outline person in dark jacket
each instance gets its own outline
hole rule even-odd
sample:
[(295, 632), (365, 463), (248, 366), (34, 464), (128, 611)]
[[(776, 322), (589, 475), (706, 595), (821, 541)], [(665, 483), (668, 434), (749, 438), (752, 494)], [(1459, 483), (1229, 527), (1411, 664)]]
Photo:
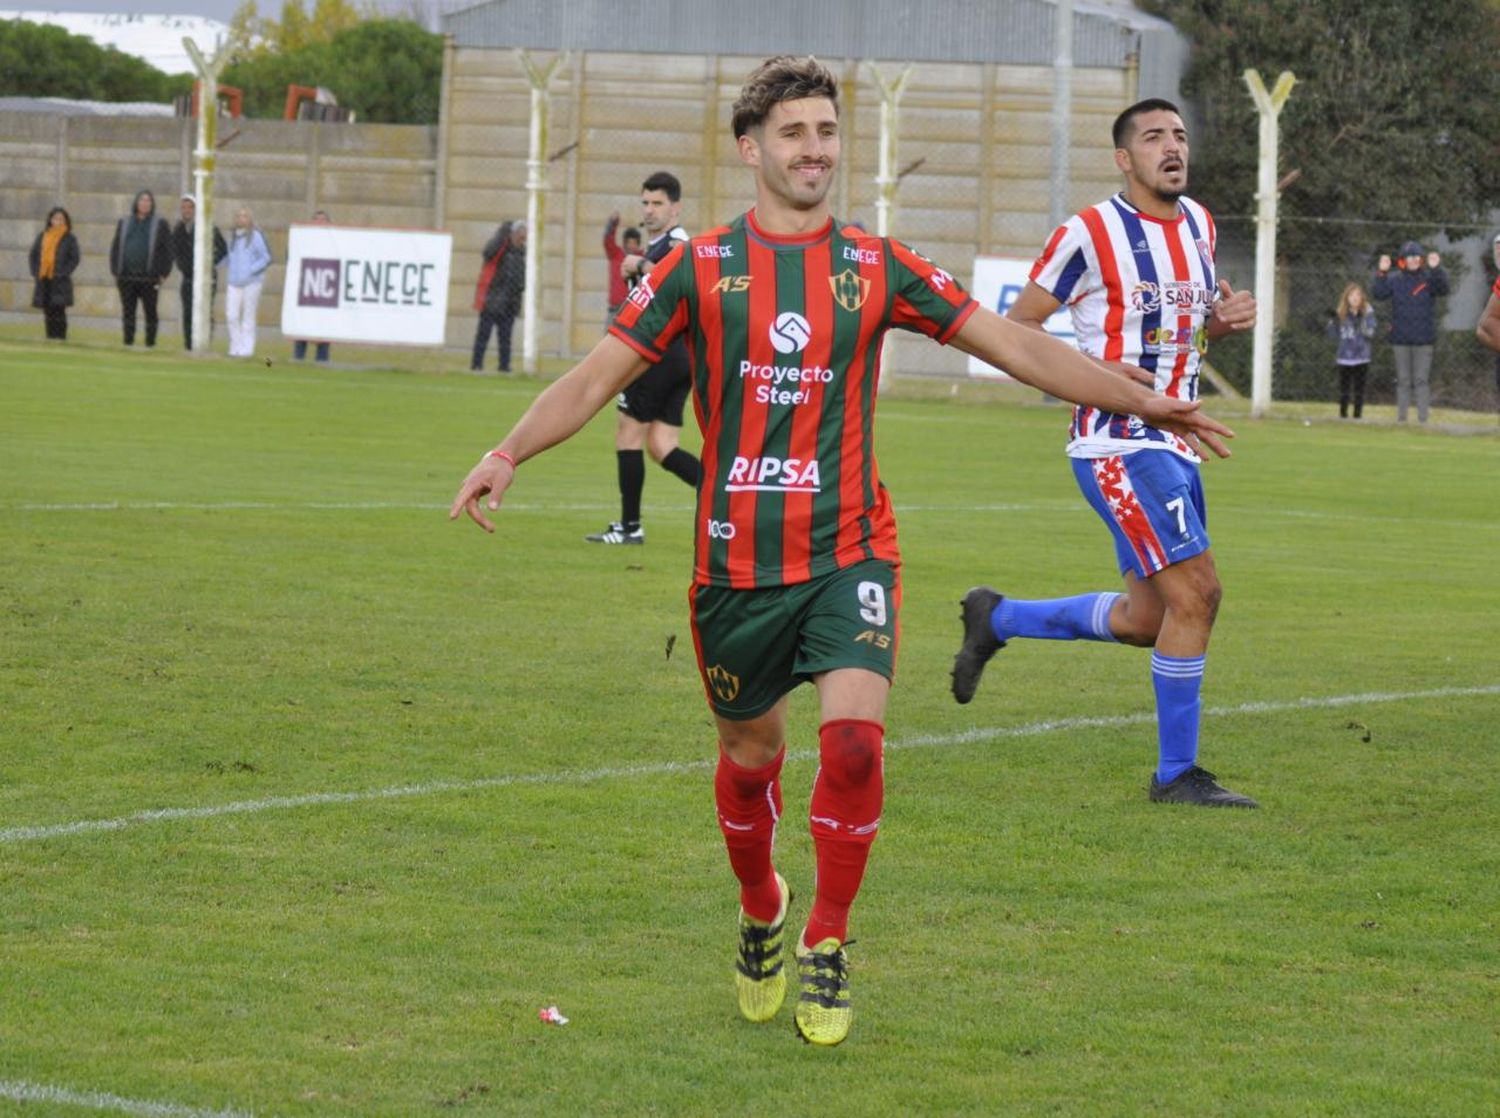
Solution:
[(1397, 274), (1390, 275), (1392, 260), (1387, 254), (1380, 257), (1371, 293), (1376, 300), (1390, 300), (1392, 307), (1392, 323), (1389, 337), (1392, 344), (1397, 374), (1397, 422), (1406, 422), (1412, 397), (1415, 390), (1419, 423), (1427, 423), (1430, 401), (1430, 374), (1433, 346), (1436, 339), (1436, 298), (1450, 293), (1448, 278), (1437, 252), (1424, 253), (1421, 244), (1413, 241), (1402, 245)]
[(56, 206), (48, 213), (46, 226), (35, 240), (29, 254), (30, 274), (35, 280), (31, 305), (43, 311), (47, 338), (65, 341), (67, 332), (66, 308), (74, 302), (72, 276), (81, 259), (77, 240), (71, 230), (71, 218), (64, 208)]
[(475, 307), (479, 315), (470, 368), (476, 372), (481, 371), (490, 332), (493, 327), (496, 338), (499, 372), (509, 372), (512, 352), (511, 339), (514, 320), (520, 309), (525, 286), (525, 249), (527, 229), (524, 221), (504, 222), (485, 246), (483, 252), (484, 265), (476, 292)]
[(169, 222), (156, 213), (154, 194), (144, 189), (136, 195), (131, 213), (118, 222), (110, 252), (110, 267), (121, 295), (124, 345), (134, 345), (137, 303), (143, 308), (145, 324), (145, 346), (154, 346), (158, 327), (157, 290), (171, 270), (173, 262)]
[(1371, 358), (1371, 343), (1376, 327), (1375, 315), (1360, 284), (1350, 283), (1344, 289), (1334, 315), (1327, 324), (1327, 333), (1338, 340), (1336, 362), (1338, 373), (1340, 418), (1348, 418), (1352, 387), (1354, 419), (1361, 419), (1366, 378)]
[[(172, 230), (172, 256), (181, 277), (180, 292), (184, 346), (187, 351), (192, 349), (193, 290), (194, 272), (194, 245), (196, 210), (196, 198), (191, 194), (183, 194), (180, 201), (181, 219)], [(212, 309), (217, 290), (217, 269), (227, 254), (227, 243), (217, 226), (212, 229), (209, 312), (208, 319), (211, 339), (213, 318)]]

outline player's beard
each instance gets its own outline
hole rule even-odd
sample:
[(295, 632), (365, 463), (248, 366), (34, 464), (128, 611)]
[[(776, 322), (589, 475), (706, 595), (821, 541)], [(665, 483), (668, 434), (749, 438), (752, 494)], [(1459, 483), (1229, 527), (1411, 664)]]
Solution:
[(820, 180), (814, 184), (807, 183), (798, 173), (795, 164), (779, 169), (776, 175), (768, 177), (768, 187), (791, 207), (801, 210), (814, 210), (824, 203), (833, 183), (834, 163), (824, 162), (825, 170)]

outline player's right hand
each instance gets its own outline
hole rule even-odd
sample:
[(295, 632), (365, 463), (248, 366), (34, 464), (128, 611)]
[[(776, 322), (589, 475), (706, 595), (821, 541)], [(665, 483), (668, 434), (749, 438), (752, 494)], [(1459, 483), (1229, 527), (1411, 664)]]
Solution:
[(491, 512), (498, 510), (504, 494), (514, 479), (514, 469), (507, 460), (487, 454), (467, 475), (461, 486), (450, 509), (450, 521), (457, 519), (462, 512), (466, 512), (472, 521), (487, 532), (493, 533), (494, 525), (480, 510), (480, 498), (486, 494), (490, 497), (485, 503)]

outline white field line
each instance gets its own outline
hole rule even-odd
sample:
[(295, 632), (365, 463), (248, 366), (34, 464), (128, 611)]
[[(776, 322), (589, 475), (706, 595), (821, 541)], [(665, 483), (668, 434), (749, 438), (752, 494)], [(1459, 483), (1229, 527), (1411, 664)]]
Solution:
[[(0, 511), (40, 512), (225, 511), (446, 511), (450, 505), (433, 502), (361, 502), (225, 501), (208, 502), (127, 500), (123, 501), (72, 502), (0, 503)], [(1500, 530), (1500, 520), (1462, 521), (1307, 510), (1254, 508), (1254, 516), (1377, 524), (1409, 524), (1467, 530)], [(1076, 514), (1089, 511), (1081, 501), (1061, 500), (1047, 502), (963, 504), (897, 504), (897, 515), (917, 513), (976, 513), (1015, 512)], [(539, 503), (509, 500), (502, 508), (513, 513), (582, 512), (613, 511), (619, 506), (605, 502), (561, 503), (551, 502)], [(665, 514), (692, 513), (692, 504), (650, 504), (647, 511)], [(1219, 513), (1253, 511), (1230, 505), (1215, 507)]]
[[(684, 762), (665, 762), (540, 773), (504, 775), (470, 780), (445, 780), (354, 791), (309, 793), (202, 806), (153, 809), (107, 819), (93, 819), (46, 825), (0, 829), (0, 845), (120, 830), (151, 823), (252, 814), (284, 809), (399, 799), (518, 786), (581, 785), (610, 780), (706, 771), (716, 762), (710, 758)], [(947, 748), (997, 740), (1031, 737), (1058, 731), (1108, 729), (1155, 722), (1154, 712), (1127, 715), (1055, 719), (1010, 727), (978, 728), (952, 733), (917, 736), (886, 742), (887, 750)], [(1276, 701), (1259, 701), (1203, 710), (1204, 717), (1226, 717), (1423, 700), (1500, 695), (1500, 684), (1474, 687), (1449, 687), (1420, 691), (1378, 692)], [(816, 760), (815, 750), (788, 750), (788, 760), (799, 762)]]
[(234, 1109), (205, 1109), (170, 1103), (130, 1099), (104, 1092), (78, 1091), (60, 1087), (23, 1081), (0, 1080), (0, 1098), (23, 1103), (54, 1104), (156, 1118), (253, 1118), (250, 1112)]

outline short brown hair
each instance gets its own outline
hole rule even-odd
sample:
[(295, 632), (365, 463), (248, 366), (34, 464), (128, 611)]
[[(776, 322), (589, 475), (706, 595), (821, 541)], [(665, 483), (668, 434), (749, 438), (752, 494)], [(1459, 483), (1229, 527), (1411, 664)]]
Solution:
[(733, 107), (732, 130), (736, 139), (764, 123), (774, 106), (785, 101), (819, 97), (830, 99), (838, 111), (838, 83), (832, 72), (811, 56), (780, 55), (766, 60), (747, 78)]

